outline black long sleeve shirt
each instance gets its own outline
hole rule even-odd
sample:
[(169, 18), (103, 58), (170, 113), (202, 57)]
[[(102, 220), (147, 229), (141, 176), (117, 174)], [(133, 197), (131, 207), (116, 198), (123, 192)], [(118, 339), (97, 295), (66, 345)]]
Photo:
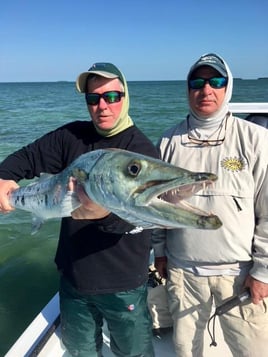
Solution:
[[(150, 249), (150, 230), (135, 234), (126, 234), (134, 227), (112, 213), (108, 217), (98, 220), (75, 220), (70, 217), (62, 218), (59, 240), (55, 260), (58, 268), (81, 292), (91, 294), (110, 293), (132, 289), (144, 283), (148, 277), (148, 264)], [(102, 137), (96, 131), (92, 122), (84, 121), (76, 121), (65, 125), (45, 135), (7, 157), (0, 165), (0, 178), (18, 181), (24, 178), (29, 179), (39, 176), (43, 172), (55, 174), (63, 170), (75, 159), (82, 154), (89, 151), (106, 148), (120, 148), (154, 157), (158, 157), (157, 151), (149, 139), (135, 126), (130, 127), (115, 136), (109, 137)]]

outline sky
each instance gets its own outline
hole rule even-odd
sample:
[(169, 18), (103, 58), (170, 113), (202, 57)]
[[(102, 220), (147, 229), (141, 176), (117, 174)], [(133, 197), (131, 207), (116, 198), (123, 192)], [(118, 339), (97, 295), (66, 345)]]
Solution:
[(95, 62), (112, 62), (123, 71), (128, 81), (153, 80), (181, 80), (186, 78), (190, 66), (204, 53), (213, 52), (222, 56), (228, 64), (234, 77), (246, 79), (254, 79), (260, 77), (268, 77), (268, 27), (267, 22), (268, 0), (104, 0), (2, 0), (0, 11), (0, 82), (75, 81), (79, 73), (87, 70)]

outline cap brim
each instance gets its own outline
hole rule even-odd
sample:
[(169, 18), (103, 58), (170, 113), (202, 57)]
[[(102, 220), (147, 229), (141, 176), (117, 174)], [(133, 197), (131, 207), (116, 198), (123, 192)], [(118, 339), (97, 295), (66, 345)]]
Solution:
[(79, 75), (76, 81), (76, 86), (77, 90), (81, 93), (85, 93), (87, 79), (90, 74), (95, 74), (103, 77), (112, 79), (115, 78), (119, 78), (119, 76), (115, 74), (110, 73), (105, 71), (86, 71), (88, 72), (84, 72)]

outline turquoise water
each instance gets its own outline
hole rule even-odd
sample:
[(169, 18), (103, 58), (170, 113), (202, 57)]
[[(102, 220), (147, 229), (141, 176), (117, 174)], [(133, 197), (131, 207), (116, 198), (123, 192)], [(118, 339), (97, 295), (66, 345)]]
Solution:
[[(54, 254), (56, 249), (59, 226), (59, 221), (48, 221), (36, 236), (30, 236), (31, 216), (24, 212), (18, 211), (0, 217), (0, 356), (3, 356), (8, 349), (41, 309), (56, 292), (58, 283), (58, 278), (54, 262)], [(67, 122), (79, 119), (88, 119), (87, 109), (82, 95), (76, 92), (74, 83), (66, 82), (57, 82), (53, 83), (0, 83), (0, 161), (10, 153), (35, 139), (41, 135)], [(187, 112), (185, 81), (153, 81), (151, 82), (129, 82), (129, 90), (131, 99), (130, 104), (131, 108), (130, 115), (136, 123), (155, 143), (164, 130), (183, 118)], [(268, 102), (268, 80), (235, 80), (232, 102)]]

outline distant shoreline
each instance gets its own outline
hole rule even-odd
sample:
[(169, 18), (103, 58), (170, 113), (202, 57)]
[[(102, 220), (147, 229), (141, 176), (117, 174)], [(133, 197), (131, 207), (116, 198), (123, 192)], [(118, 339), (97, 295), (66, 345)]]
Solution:
[[(0, 80), (0, 84), (14, 84), (18, 83), (23, 84), (23, 83), (28, 84), (32, 84), (49, 83), (62, 84), (75, 83), (75, 81), (56, 80), (54, 81), (25, 81), (17, 82), (13, 81), (7, 82), (1, 82)], [(159, 82), (186, 82), (186, 79), (163, 79), (159, 80), (130, 80), (126, 81), (129, 83), (134, 82)], [(254, 80), (268, 80), (268, 77), (250, 78), (243, 78), (235, 77), (234, 80)]]

